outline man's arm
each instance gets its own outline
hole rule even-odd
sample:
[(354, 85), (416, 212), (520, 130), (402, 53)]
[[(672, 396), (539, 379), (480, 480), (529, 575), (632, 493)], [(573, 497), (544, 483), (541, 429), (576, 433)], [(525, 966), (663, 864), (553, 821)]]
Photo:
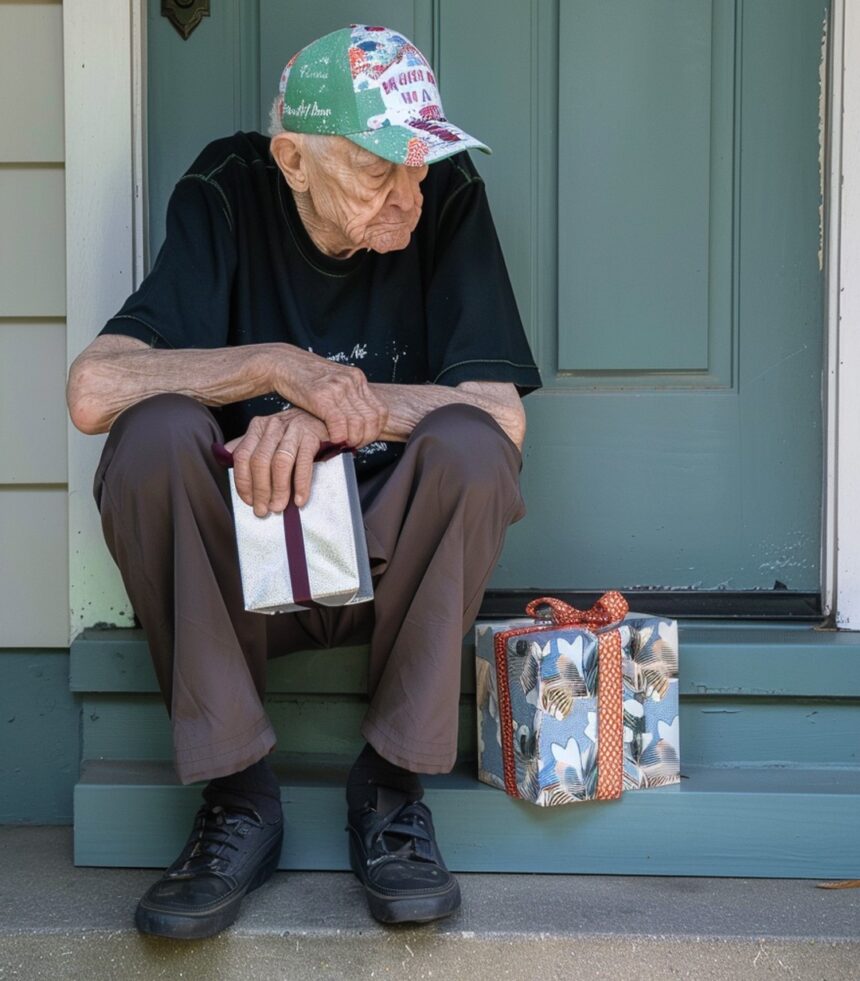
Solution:
[(253, 347), (206, 350), (155, 350), (139, 339), (120, 335), (103, 335), (96, 338), (73, 363), (69, 372), (67, 400), (72, 420), (77, 428), (87, 434), (107, 432), (121, 411), (144, 399), (158, 394), (173, 393), (186, 395), (206, 405), (217, 406), (263, 394), (266, 374), (260, 351)]
[(356, 368), (341, 365), (288, 344), (277, 343), (208, 349), (153, 349), (139, 339), (118, 335), (103, 335), (96, 338), (74, 362), (69, 373), (67, 397), (71, 418), (76, 427), (89, 435), (108, 431), (121, 411), (153, 395), (172, 393), (187, 395), (205, 405), (218, 406), (274, 392), (325, 422), (332, 440), (358, 446), (376, 439), (386, 422), (386, 409), (371, 391), (363, 372)]
[[(242, 498), (260, 514), (283, 509), (294, 481), (298, 502), (306, 500), (310, 484), (310, 461), (322, 438), (359, 447), (378, 438), (404, 442), (421, 419), (432, 410), (453, 403), (467, 403), (488, 412), (519, 448), (525, 435), (525, 419), (518, 393), (511, 383), (463, 382), (458, 386), (369, 384), (360, 370), (329, 361), (286, 344), (253, 345), (215, 349), (155, 350), (139, 339), (118, 335), (101, 335), (76, 360), (70, 369), (67, 396), (72, 421), (83, 433), (107, 432), (120, 413), (143, 399), (165, 393), (182, 394), (214, 407), (276, 391), (324, 423), (320, 431), (299, 409), (255, 420), (247, 434), (232, 442)], [(324, 413), (334, 420), (334, 429)]]
[[(234, 456), (236, 488), (243, 500), (252, 505), (259, 517), (286, 508), (292, 490), (299, 507), (306, 502), (310, 491), (313, 460), (321, 442), (331, 438), (322, 421), (301, 409), (293, 408), (286, 411), (254, 419), (247, 433), (227, 444)], [(525, 419), (518, 393), (513, 383), (462, 382), (457, 388), (435, 385), (370, 384), (388, 411), (388, 421), (378, 438), (404, 442), (420, 420), (435, 408), (454, 403), (469, 404), (488, 412), (498, 423), (517, 447), (521, 448), (525, 433)]]
[(379, 439), (403, 442), (425, 415), (437, 408), (454, 403), (466, 403), (488, 412), (518, 448), (522, 449), (526, 428), (525, 415), (520, 398), (513, 383), (468, 381), (453, 387), (438, 385), (402, 385), (371, 382), (370, 388), (388, 409), (388, 421)]

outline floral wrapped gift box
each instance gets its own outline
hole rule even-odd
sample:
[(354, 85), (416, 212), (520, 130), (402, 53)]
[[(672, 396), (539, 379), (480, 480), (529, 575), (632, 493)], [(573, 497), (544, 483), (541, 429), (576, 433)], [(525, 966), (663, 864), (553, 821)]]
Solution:
[(607, 593), (590, 611), (579, 611), (555, 599), (536, 600), (527, 608), (536, 618), (480, 623), (476, 628), (476, 652), (479, 779), (518, 797), (543, 806), (620, 796), (622, 791), (679, 782), (677, 623), (670, 619), (628, 613), (626, 601), (617, 593)]

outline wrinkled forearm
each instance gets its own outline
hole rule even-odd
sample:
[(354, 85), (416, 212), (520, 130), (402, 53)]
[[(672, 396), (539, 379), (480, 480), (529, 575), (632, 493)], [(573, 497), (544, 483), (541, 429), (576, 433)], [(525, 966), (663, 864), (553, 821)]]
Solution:
[(379, 439), (391, 441), (405, 441), (415, 427), (429, 412), (446, 405), (457, 403), (472, 405), (489, 413), (518, 448), (522, 448), (525, 434), (525, 419), (519, 398), (513, 386), (497, 386), (501, 389), (508, 389), (512, 394), (499, 397), (489, 393), (483, 383), (468, 382), (456, 387), (427, 384), (404, 385), (380, 383), (371, 383), (370, 388), (388, 409), (388, 421)]
[(270, 365), (273, 344), (207, 350), (170, 350), (147, 348), (110, 352), (84, 352), (72, 365), (69, 375), (67, 398), (72, 420), (79, 429), (90, 434), (108, 431), (121, 412), (145, 398), (167, 393), (186, 395), (208, 406), (218, 406), (254, 397), (271, 391)]

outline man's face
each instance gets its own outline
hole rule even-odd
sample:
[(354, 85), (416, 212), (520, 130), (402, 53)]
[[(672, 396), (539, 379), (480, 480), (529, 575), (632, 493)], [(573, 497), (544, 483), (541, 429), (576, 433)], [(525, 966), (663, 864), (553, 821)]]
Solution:
[(315, 152), (304, 155), (309, 192), (315, 211), (325, 223), (338, 229), (343, 236), (345, 249), (369, 249), (383, 253), (405, 248), (420, 218), (423, 199), (419, 185), (429, 171), (426, 165), (418, 167), (391, 163), (342, 137), (328, 137), (325, 142), (325, 152)]

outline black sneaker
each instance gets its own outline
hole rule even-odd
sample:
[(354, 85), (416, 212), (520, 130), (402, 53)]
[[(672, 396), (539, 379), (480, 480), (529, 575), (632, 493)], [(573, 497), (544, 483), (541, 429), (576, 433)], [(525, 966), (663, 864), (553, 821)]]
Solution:
[(181, 854), (160, 879), (145, 893), (136, 910), (135, 922), (140, 931), (147, 934), (178, 939), (194, 939), (212, 936), (229, 926), (236, 918), (243, 897), (267, 881), (277, 868), (283, 837), (283, 823), (265, 824), (254, 810), (226, 810), (219, 805), (204, 804), (197, 812), (193, 830)]
[(426, 922), (450, 915), (460, 907), (460, 892), (458, 883), (445, 866), (437, 844), (431, 814), (427, 806), (421, 801), (410, 801), (382, 815), (369, 804), (360, 811), (349, 811), (348, 818), (349, 846), (351, 867), (364, 886), (371, 914), (383, 923)]

